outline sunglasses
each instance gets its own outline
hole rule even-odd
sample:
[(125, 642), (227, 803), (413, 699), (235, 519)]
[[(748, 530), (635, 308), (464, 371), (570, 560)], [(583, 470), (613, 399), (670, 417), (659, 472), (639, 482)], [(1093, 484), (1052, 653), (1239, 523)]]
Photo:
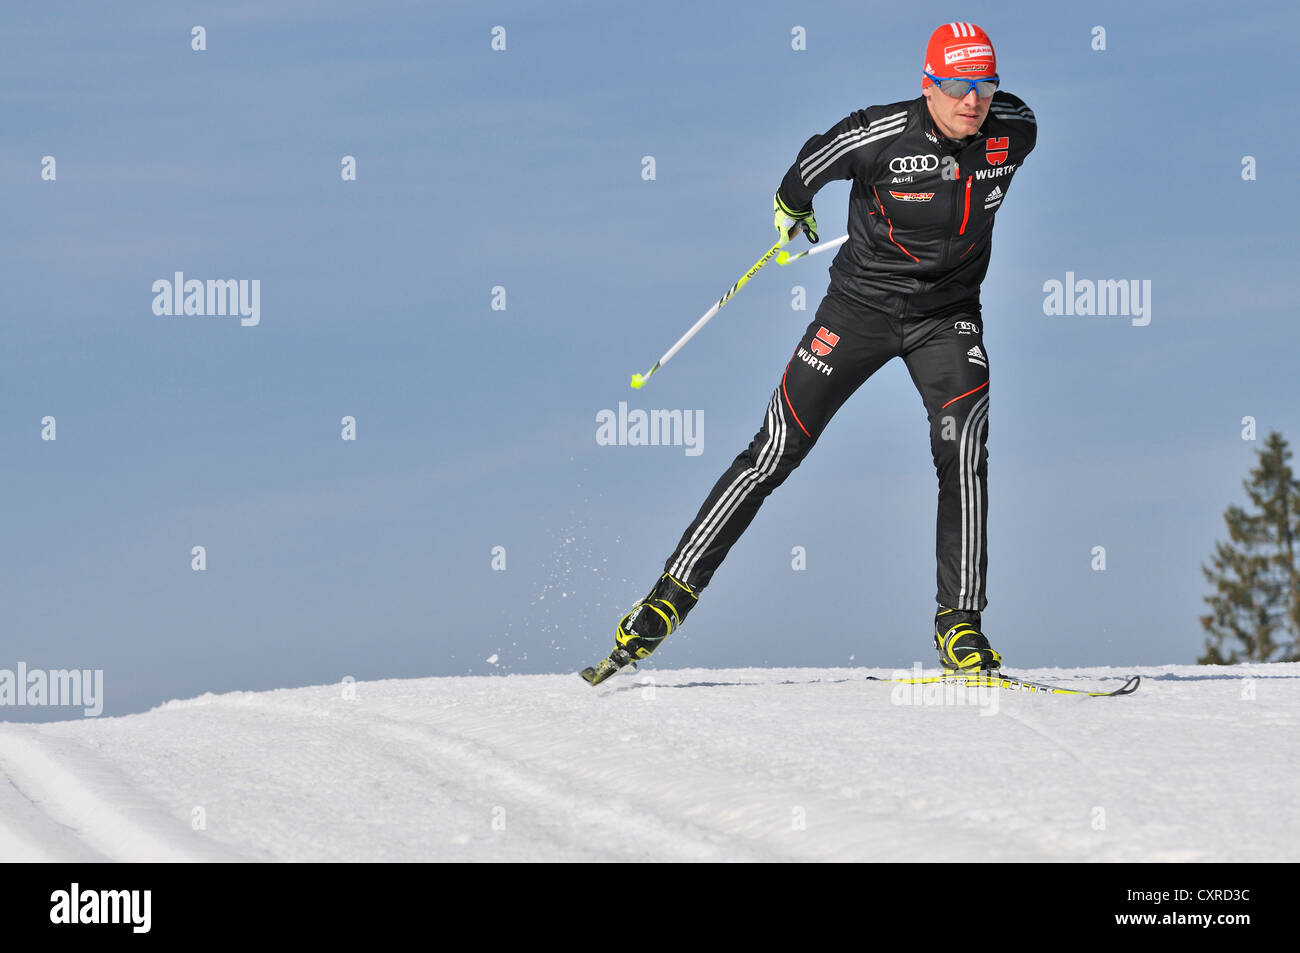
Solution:
[(978, 97), (985, 98), (993, 96), (998, 87), (1000, 81), (998, 76), (977, 80), (966, 78), (942, 78), (924, 71), (922, 72), (937, 85), (944, 94), (954, 98), (962, 98), (972, 90), (976, 91)]

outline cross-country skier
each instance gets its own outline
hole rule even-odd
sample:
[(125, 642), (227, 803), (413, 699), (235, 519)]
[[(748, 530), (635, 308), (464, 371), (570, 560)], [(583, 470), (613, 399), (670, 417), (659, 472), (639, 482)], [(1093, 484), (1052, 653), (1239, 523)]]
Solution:
[(927, 47), (919, 98), (855, 111), (824, 134), (808, 139), (775, 193), (775, 229), (787, 241), (802, 231), (812, 243), (819, 239), (812, 206), (815, 193), (832, 180), (852, 179), (848, 218), (849, 239), (831, 264), (829, 288), (771, 397), (761, 429), (720, 478), (680, 540), (653, 590), (619, 622), (612, 656), (582, 674), (595, 684), (631, 661), (647, 658), (683, 621), (764, 500), (805, 457), (841, 405), (870, 376), (893, 357), (902, 357), (927, 409), (938, 484), (936, 645), (943, 668), (962, 672), (999, 669), (1002, 661), (980, 628), (985, 605), (989, 365), (982, 337), (980, 286), (988, 268), (994, 220), (1015, 173), (1036, 144), (1036, 118), (1021, 99), (1000, 90), (995, 53), (989, 37), (979, 26), (957, 21), (934, 30)]

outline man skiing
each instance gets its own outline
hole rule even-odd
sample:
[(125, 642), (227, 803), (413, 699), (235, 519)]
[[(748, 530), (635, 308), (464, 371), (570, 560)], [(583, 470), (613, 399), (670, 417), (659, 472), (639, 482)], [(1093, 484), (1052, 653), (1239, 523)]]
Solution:
[(855, 111), (824, 134), (810, 137), (784, 177), (774, 198), (776, 230), (785, 241), (803, 232), (812, 243), (818, 240), (812, 198), (829, 181), (851, 179), (848, 238), (830, 267), (831, 284), (770, 399), (762, 427), (718, 481), (667, 561), (656, 587), (619, 622), (614, 652), (582, 675), (595, 685), (632, 661), (647, 658), (685, 619), (717, 568), (769, 495), (805, 457), (837, 410), (866, 379), (895, 356), (902, 357), (927, 409), (938, 482), (936, 647), (945, 670), (963, 672), (1000, 669), (1001, 659), (981, 630), (986, 568), (988, 358), (983, 345), (980, 288), (988, 267), (994, 219), (1014, 175), (1036, 143), (1035, 116), (1020, 99), (1000, 90), (994, 48), (982, 28), (960, 21), (935, 29), (927, 46), (920, 98)]

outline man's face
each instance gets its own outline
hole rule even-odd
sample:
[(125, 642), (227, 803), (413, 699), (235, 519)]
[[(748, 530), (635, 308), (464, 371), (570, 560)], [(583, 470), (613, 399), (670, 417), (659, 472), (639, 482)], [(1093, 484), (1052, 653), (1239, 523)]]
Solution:
[(992, 96), (984, 98), (978, 97), (974, 89), (969, 90), (964, 96), (956, 98), (944, 94), (936, 84), (924, 88), (923, 92), (927, 99), (931, 116), (943, 134), (952, 139), (963, 139), (977, 132), (984, 122), (991, 104)]

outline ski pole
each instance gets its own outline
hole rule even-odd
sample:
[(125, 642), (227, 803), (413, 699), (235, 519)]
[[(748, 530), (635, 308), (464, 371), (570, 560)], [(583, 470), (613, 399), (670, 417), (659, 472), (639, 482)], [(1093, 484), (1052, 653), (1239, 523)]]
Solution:
[(674, 354), (692, 338), (721, 308), (726, 302), (778, 253), (784, 242), (779, 240), (750, 268), (727, 291), (644, 375), (637, 373), (632, 376), (631, 385), (635, 390), (641, 388), (652, 375), (672, 358)]
[(792, 255), (783, 251), (777, 255), (778, 264), (784, 266), (805, 256), (814, 255), (838, 247), (846, 242), (849, 236), (845, 235), (839, 238), (829, 242), (820, 243), (808, 249)]

